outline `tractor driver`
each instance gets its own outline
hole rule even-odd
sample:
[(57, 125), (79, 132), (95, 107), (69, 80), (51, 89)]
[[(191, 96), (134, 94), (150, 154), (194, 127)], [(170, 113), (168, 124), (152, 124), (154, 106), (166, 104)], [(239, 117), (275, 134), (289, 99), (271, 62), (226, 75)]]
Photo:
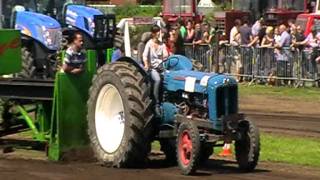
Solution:
[(160, 27), (154, 24), (151, 28), (152, 37), (147, 43), (144, 50), (143, 54), (143, 58), (144, 68), (146, 71), (150, 71), (151, 76), (154, 82), (153, 87), (153, 93), (156, 103), (156, 108), (155, 110), (157, 115), (160, 116), (160, 106), (159, 91), (160, 83), (161, 79), (159, 69), (162, 64), (162, 61), (168, 57), (168, 53), (165, 45), (162, 41), (160, 37), (161, 37), (161, 34)]
[(84, 63), (86, 62), (86, 58), (85, 53), (84, 53), (82, 48), (83, 44), (83, 38), (81, 33), (79, 32), (74, 32), (76, 33), (72, 34), (71, 41), (70, 45), (66, 51), (62, 68), (65, 73), (76, 74), (80, 74), (84, 69)]

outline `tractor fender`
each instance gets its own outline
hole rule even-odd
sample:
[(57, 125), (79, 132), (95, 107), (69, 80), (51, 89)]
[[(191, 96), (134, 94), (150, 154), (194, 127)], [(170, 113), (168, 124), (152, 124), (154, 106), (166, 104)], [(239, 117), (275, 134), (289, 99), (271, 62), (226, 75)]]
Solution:
[(148, 74), (140, 64), (133, 59), (129, 57), (123, 56), (125, 57), (122, 57), (116, 61), (123, 61), (128, 62), (135, 66), (143, 76), (147, 76)]

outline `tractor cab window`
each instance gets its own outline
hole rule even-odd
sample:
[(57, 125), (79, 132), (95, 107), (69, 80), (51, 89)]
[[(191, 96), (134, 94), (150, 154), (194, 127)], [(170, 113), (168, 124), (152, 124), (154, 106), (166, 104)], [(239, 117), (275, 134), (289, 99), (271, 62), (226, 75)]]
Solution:
[(302, 0), (268, 0), (268, 9), (282, 9), (289, 10), (304, 11), (304, 1)]
[(2, 10), (4, 22), (3, 23), (3, 27), (8, 28), (13, 28), (9, 26), (12, 18), (13, 19), (14, 14), (12, 14), (14, 11), (15, 8), (16, 10), (18, 6), (20, 6), (24, 8), (25, 10), (30, 11), (37, 11), (37, 8), (35, 0), (4, 0), (2, 3)]

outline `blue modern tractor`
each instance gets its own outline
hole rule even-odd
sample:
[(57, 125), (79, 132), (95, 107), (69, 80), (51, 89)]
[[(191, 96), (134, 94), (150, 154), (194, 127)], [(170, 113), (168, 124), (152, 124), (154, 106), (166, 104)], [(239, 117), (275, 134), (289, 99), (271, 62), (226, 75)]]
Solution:
[(115, 30), (115, 15), (111, 14), (104, 14), (100, 10), (90, 7), (86, 6), (85, 1), (81, 0), (47, 0), (43, 5), (42, 9), (43, 13), (48, 15), (58, 20), (62, 26), (63, 42), (62, 41), (63, 50), (70, 41), (73, 31), (80, 31), (84, 38), (84, 49), (93, 49), (97, 51), (98, 55), (98, 60), (99, 64), (104, 64), (106, 59), (106, 50), (113, 47), (113, 42)]
[(2, 21), (3, 28), (11, 28), (20, 30), (22, 35), (22, 61), (23, 67), (21, 72), (17, 76), (25, 78), (35, 78), (33, 77), (43, 78), (52, 77), (54, 73), (56, 65), (55, 56), (56, 52), (60, 47), (61, 37), (61, 26), (56, 20), (49, 16), (44, 15), (38, 12), (39, 8), (39, 4), (34, 0), (4, 0), (1, 7), (2, 13)]
[(113, 63), (102, 66), (93, 79), (88, 102), (88, 131), (91, 144), (97, 158), (102, 164), (114, 167), (130, 167), (137, 166), (144, 162), (150, 150), (150, 145), (153, 140), (159, 140), (163, 150), (168, 160), (176, 160), (184, 175), (193, 174), (200, 164), (207, 160), (213, 152), (213, 147), (221, 146), (225, 143), (230, 143), (234, 142), (237, 161), (241, 170), (252, 171), (256, 166), (258, 161), (260, 148), (259, 132), (255, 125), (242, 114), (238, 113), (238, 88), (236, 80), (226, 75), (191, 71), (192, 67), (191, 61), (185, 57), (176, 55), (168, 58), (161, 66), (163, 81), (160, 95), (162, 103), (161, 108), (161, 115), (155, 116), (155, 109), (154, 98), (151, 92), (152, 82), (149, 75), (132, 58), (124, 57)]

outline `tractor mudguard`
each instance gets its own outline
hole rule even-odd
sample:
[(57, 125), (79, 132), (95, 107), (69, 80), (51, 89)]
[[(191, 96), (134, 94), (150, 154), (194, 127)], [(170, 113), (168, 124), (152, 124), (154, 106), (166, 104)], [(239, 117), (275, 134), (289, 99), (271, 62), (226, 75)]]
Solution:
[(136, 67), (138, 68), (139, 72), (143, 74), (143, 76), (147, 76), (148, 74), (141, 65), (136, 62), (135, 60), (129, 57), (123, 57), (119, 59), (116, 61), (121, 61), (128, 62), (132, 64)]

